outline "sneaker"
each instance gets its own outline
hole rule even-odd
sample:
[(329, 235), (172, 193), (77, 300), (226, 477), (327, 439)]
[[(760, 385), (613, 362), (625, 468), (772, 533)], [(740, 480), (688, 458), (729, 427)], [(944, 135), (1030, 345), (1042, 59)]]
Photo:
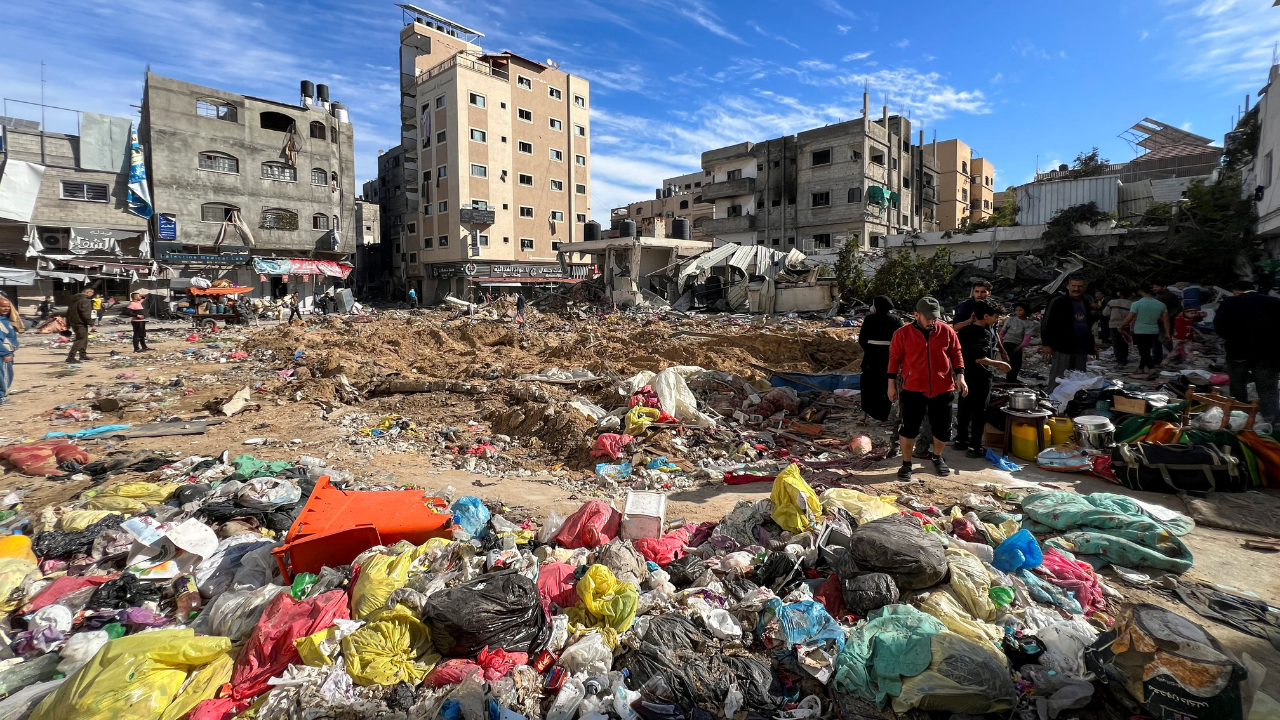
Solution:
[(65, 364), (78, 364), (79, 360), (78, 362), (75, 358), (66, 358), (64, 361)]
[(945, 460), (941, 454), (932, 455), (931, 459), (934, 465), (936, 474), (943, 476), (950, 474), (950, 469)]
[(897, 478), (904, 480), (910, 480), (912, 476), (912, 463), (908, 461), (909, 462), (904, 462), (897, 473)]
[(974, 448), (970, 448), (965, 451), (965, 456), (969, 458), (984, 458), (986, 453), (981, 449)]

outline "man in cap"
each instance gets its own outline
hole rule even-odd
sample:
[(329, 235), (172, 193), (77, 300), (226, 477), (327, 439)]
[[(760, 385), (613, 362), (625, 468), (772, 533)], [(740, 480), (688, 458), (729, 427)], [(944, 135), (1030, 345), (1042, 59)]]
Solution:
[(888, 394), (890, 400), (899, 402), (901, 421), (899, 432), (903, 464), (897, 474), (900, 479), (909, 479), (912, 471), (911, 455), (924, 418), (928, 416), (933, 436), (933, 451), (930, 457), (938, 475), (947, 475), (951, 471), (941, 455), (950, 436), (953, 420), (953, 404), (957, 388), (963, 396), (968, 394), (960, 343), (955, 330), (950, 325), (937, 321), (941, 315), (941, 306), (935, 298), (925, 296), (915, 305), (914, 322), (897, 330), (891, 338), (888, 374), (901, 376), (901, 393), (895, 376), (889, 379)]

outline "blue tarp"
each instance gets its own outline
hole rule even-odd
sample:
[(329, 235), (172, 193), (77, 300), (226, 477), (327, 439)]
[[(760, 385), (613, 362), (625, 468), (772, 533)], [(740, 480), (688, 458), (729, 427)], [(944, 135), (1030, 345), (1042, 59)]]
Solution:
[(130, 428), (131, 424), (120, 424), (118, 425), (106, 425), (87, 428), (71, 433), (56, 431), (50, 431), (41, 439), (66, 438), (85, 438), (113, 432)]
[(798, 378), (809, 385), (804, 385), (776, 375), (771, 378), (771, 387), (790, 387), (800, 392), (813, 390), (813, 385), (829, 392), (833, 392), (838, 389), (845, 389), (860, 390), (861, 373), (840, 373), (818, 374), (785, 373), (789, 377)]

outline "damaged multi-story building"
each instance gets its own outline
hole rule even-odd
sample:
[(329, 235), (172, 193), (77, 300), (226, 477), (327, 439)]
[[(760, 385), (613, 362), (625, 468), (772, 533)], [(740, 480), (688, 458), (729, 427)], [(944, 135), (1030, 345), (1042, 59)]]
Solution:
[(630, 220), (636, 223), (640, 236), (653, 236), (657, 219), (663, 219), (669, 228), (676, 217), (687, 219), (691, 238), (701, 238), (705, 236), (703, 228), (705, 222), (712, 217), (714, 206), (702, 198), (702, 188), (705, 182), (710, 182), (711, 173), (705, 170), (665, 179), (662, 186), (656, 189), (654, 198), (611, 209), (610, 223), (612, 231), (620, 231), (624, 220)]
[(869, 97), (863, 93), (863, 117), (757, 143), (745, 142), (702, 153), (702, 170), (711, 173), (702, 187), (702, 201), (714, 204), (713, 218), (706, 220), (701, 229), (719, 244), (763, 245), (783, 251), (793, 248), (809, 253), (837, 250), (850, 240), (864, 248), (879, 247), (886, 235), (938, 229), (939, 171), (936, 159), (924, 150), (922, 129), (913, 144), (911, 120), (889, 113), (886, 105), (879, 120), (869, 118)]

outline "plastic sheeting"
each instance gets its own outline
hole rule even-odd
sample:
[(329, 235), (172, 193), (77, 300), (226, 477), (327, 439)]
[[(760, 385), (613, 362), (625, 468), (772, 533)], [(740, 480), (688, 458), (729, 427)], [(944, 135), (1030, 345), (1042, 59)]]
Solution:
[(6, 162), (0, 175), (0, 218), (22, 222), (31, 222), (33, 215), (45, 167), (38, 164), (17, 160), (10, 157)]
[(130, 140), (131, 119), (86, 112), (82, 112), (80, 119), (80, 168), (87, 170), (94, 170), (119, 174), (126, 172), (126, 158)]

